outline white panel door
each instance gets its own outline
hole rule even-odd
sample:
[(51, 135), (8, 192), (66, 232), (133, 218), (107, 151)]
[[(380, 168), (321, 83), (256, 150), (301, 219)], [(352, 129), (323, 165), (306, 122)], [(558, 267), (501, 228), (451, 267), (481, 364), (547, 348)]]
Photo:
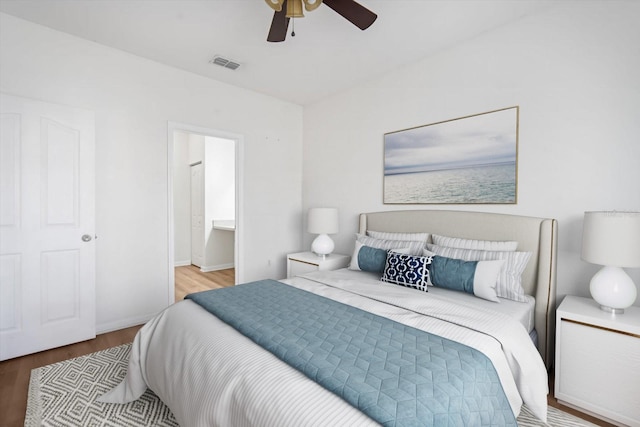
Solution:
[(197, 163), (191, 166), (191, 264), (202, 267), (204, 260), (204, 213), (204, 196), (203, 167), (202, 163)]
[(92, 112), (0, 94), (0, 361), (84, 340), (95, 338), (94, 154), (94, 116)]

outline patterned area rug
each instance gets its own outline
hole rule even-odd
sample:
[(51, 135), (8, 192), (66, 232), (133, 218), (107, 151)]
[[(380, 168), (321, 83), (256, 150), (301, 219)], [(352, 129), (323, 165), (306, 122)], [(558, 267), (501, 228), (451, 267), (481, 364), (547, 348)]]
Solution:
[[(126, 374), (130, 343), (32, 370), (25, 422), (25, 427), (46, 426), (84, 427), (113, 426), (178, 426), (172, 413), (150, 389), (137, 401), (122, 405), (96, 402), (96, 398), (117, 385)], [(549, 406), (548, 424), (540, 422), (525, 407), (517, 420), (519, 426), (586, 427), (595, 425)]]

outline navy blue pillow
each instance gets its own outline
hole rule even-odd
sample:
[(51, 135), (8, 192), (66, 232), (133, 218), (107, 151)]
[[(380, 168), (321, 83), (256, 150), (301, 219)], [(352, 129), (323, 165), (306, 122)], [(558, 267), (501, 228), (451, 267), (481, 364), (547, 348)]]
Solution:
[(381, 280), (385, 282), (397, 284), (413, 288), (427, 292), (429, 280), (429, 269), (428, 267), (432, 260), (432, 256), (420, 256), (405, 254), (389, 251), (387, 257), (383, 274)]

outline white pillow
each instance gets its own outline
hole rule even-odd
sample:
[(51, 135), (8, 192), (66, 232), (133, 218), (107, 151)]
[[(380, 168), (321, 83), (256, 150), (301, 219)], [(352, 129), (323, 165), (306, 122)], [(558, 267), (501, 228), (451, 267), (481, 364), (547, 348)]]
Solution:
[(425, 246), (425, 241), (408, 241), (400, 240), (378, 239), (360, 234), (356, 234), (356, 240), (366, 246), (382, 249), (391, 249), (408, 248), (411, 255), (422, 255), (422, 251)]
[(504, 259), (505, 263), (498, 277), (496, 288), (496, 292), (499, 297), (505, 298), (520, 302), (527, 302), (522, 284), (522, 274), (532, 254), (531, 252), (487, 251), (444, 247), (432, 244), (427, 244), (427, 250), (422, 252), (427, 256), (435, 254), (445, 257), (470, 261), (479, 261)]
[(504, 264), (505, 260), (491, 260), (489, 261), (479, 261), (477, 265), (474, 280), (474, 296), (494, 302), (499, 302), (496, 289), (497, 285), (497, 280)]
[(498, 251), (516, 251), (518, 245), (518, 241), (495, 241), (477, 240), (443, 236), (433, 234), (432, 237), (433, 244), (446, 247), (475, 250)]
[(369, 236), (378, 239), (394, 240), (413, 241), (420, 241), (425, 243), (429, 240), (430, 233), (417, 233), (409, 232), (411, 233), (397, 232), (384, 232), (369, 230), (367, 230), (367, 236)]

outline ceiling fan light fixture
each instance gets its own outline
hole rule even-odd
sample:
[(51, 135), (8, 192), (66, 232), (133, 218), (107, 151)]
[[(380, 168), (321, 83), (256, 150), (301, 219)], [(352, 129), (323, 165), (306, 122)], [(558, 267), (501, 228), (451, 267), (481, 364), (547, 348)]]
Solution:
[(312, 11), (314, 10), (322, 4), (322, 0), (303, 0), (304, 2), (305, 7), (306, 11)]
[(282, 6), (284, 2), (284, 0), (265, 0), (265, 1), (274, 11), (278, 12), (282, 10)]
[[(377, 15), (354, 0), (265, 0), (270, 7), (275, 10), (267, 38), (267, 42), (283, 42), (286, 38), (289, 22), (293, 18), (297, 18), (304, 17), (303, 8), (309, 11), (316, 10), (321, 4), (325, 4), (330, 8), (357, 27), (362, 30), (369, 28), (377, 18)], [(293, 29), (291, 35), (295, 36)]]
[(302, 4), (302, 0), (288, 0), (286, 4), (286, 18), (300, 18), (304, 17), (303, 9)]

